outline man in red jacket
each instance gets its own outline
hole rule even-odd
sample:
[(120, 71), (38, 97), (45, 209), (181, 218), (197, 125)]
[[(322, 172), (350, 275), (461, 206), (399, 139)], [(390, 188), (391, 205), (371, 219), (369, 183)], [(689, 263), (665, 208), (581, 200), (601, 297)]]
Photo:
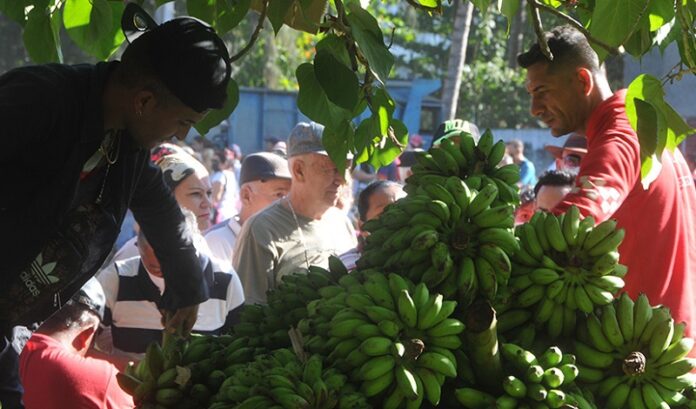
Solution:
[(625, 289), (632, 298), (646, 292), (652, 305), (663, 304), (670, 308), (676, 322), (686, 321), (688, 334), (696, 336), (696, 190), (684, 158), (678, 150), (673, 153), (666, 151), (662, 156), (662, 169), (656, 180), (646, 189), (641, 185), (639, 141), (627, 118), (625, 111), (625, 89), (612, 93), (603, 66), (582, 33), (571, 27), (556, 27), (545, 35), (554, 58), (551, 62), (542, 54), (537, 43), (518, 57), (518, 64), (527, 69), (527, 89), (531, 96), (531, 114), (547, 124), (555, 138), (575, 131), (587, 135), (587, 153), (581, 164), (575, 187), (552, 212), (561, 214), (572, 205), (576, 205), (584, 216), (592, 215), (598, 223), (610, 218), (616, 219), (619, 227), (625, 229), (626, 235), (620, 248), (621, 262), (629, 267)]

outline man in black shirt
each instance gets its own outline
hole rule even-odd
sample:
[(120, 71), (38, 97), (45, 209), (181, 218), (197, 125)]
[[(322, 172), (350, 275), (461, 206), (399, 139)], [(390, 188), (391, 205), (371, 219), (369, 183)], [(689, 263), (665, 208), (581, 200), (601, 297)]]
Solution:
[(14, 326), (44, 320), (74, 294), (97, 271), (111, 250), (126, 212), (130, 208), (161, 262), (167, 289), (160, 303), (166, 328), (188, 333), (196, 320), (198, 304), (206, 300), (208, 295), (190, 235), (184, 227), (184, 218), (171, 192), (164, 184), (160, 170), (149, 162), (149, 148), (172, 137), (184, 138), (192, 125), (203, 118), (209, 109), (222, 108), (230, 75), (229, 57), (224, 44), (209, 26), (194, 18), (180, 18), (158, 25), (138, 6), (129, 3), (124, 12), (122, 26), (130, 43), (119, 62), (70, 66), (54, 64), (18, 68), (0, 76), (0, 118), (3, 147), (0, 151), (0, 171), (4, 177), (0, 200), (1, 258), (0, 280), (0, 400), (4, 409), (20, 407), (21, 388), (12, 385), (16, 356), (7, 338)]

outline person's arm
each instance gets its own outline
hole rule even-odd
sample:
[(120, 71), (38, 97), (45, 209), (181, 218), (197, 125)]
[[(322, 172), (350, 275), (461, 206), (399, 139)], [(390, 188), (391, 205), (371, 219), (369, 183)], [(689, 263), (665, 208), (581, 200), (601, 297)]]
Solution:
[(160, 169), (148, 162), (143, 169), (130, 205), (131, 210), (152, 247), (160, 263), (166, 286), (159, 307), (170, 312), (180, 309), (184, 316), (170, 315), (170, 319), (175, 320), (169, 325), (164, 325), (169, 328), (183, 323), (184, 334), (188, 333), (194, 324), (197, 311), (197, 305), (207, 300), (209, 296), (191, 234), (186, 227), (185, 219), (172, 193), (164, 183)]
[(275, 259), (276, 258), (274, 253), (267, 243), (262, 243), (257, 239), (254, 227), (254, 219), (250, 219), (244, 225), (237, 240), (233, 255), (233, 266), (239, 277), (244, 291), (245, 304), (266, 303), (266, 293), (271, 286), (274, 275)]
[(96, 335), (94, 345), (96, 349), (110, 355), (113, 350), (113, 346), (111, 328), (112, 322), (112, 314), (119, 290), (119, 278), (118, 269), (115, 263), (111, 263), (99, 272), (96, 277), (103, 289), (105, 296), (105, 309), (104, 318), (100, 325), (101, 332)]
[(573, 190), (553, 209), (553, 213), (558, 214), (565, 212), (572, 205), (577, 206), (583, 216), (592, 216), (597, 224), (611, 217), (620, 206), (638, 181), (640, 174), (640, 156), (637, 138), (615, 133), (597, 136), (603, 138), (594, 143), (583, 160)]

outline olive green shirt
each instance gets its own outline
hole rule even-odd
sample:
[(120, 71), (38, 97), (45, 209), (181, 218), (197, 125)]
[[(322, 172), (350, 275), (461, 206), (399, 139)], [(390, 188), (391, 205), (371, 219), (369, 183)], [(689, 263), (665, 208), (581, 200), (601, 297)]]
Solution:
[(316, 265), (327, 268), (329, 255), (341, 255), (357, 245), (356, 234), (345, 214), (335, 208), (329, 209), (321, 220), (310, 219), (297, 214), (297, 223), (292, 213), (282, 199), (271, 205), (245, 222), (237, 240), (233, 256), (233, 265), (242, 283), (247, 304), (266, 303), (266, 292), (275, 287), (283, 276), (301, 271), (306, 271), (308, 265)]

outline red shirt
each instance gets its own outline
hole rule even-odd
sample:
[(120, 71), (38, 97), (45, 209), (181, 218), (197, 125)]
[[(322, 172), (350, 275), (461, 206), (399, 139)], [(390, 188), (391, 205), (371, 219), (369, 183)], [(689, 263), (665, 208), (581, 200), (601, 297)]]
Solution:
[(634, 299), (641, 293), (647, 294), (652, 305), (663, 304), (671, 309), (675, 322), (687, 322), (687, 333), (696, 336), (696, 189), (685, 160), (677, 149), (673, 154), (667, 151), (662, 156), (662, 171), (646, 191), (641, 184), (639, 141), (625, 114), (625, 90), (621, 90), (599, 105), (590, 116), (586, 130), (588, 152), (582, 161), (575, 187), (553, 211), (560, 214), (573, 204), (577, 205), (583, 215), (592, 215), (598, 223), (612, 217), (626, 233), (625, 238), (619, 249), (622, 263), (628, 266), (625, 291)]
[(132, 398), (121, 389), (116, 380), (117, 369), (107, 361), (82, 356), (67, 350), (60, 342), (49, 336), (36, 333), (30, 339), (20, 355), (20, 376), (25, 392), (23, 398), (26, 409), (118, 409), (134, 407)]

